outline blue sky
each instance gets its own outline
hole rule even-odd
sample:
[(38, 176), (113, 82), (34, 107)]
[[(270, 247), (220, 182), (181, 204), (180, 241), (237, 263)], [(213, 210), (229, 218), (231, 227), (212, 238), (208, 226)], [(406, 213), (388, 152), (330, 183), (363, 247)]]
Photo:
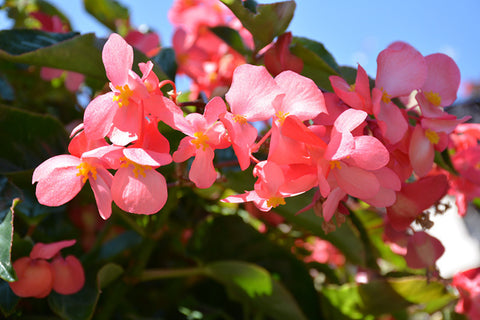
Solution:
[[(375, 77), (376, 67), (375, 59), (378, 53), (392, 42), (398, 40), (406, 41), (418, 49), (422, 54), (426, 55), (437, 52), (443, 52), (454, 58), (460, 69), (463, 81), (480, 81), (480, 23), (478, 17), (480, 10), (480, 0), (435, 1), (431, 0), (417, 1), (410, 0), (396, 1), (339, 1), (297, 0), (297, 9), (289, 29), (294, 35), (307, 37), (323, 43), (336, 59), (339, 64), (354, 66), (359, 63), (366, 69), (369, 75)], [(144, 24), (158, 32), (164, 45), (169, 45), (172, 32), (172, 28), (167, 17), (168, 10), (174, 0), (124, 0), (119, 2), (130, 8), (132, 24), (136, 26)], [(74, 29), (83, 33), (94, 32), (99, 36), (107, 36), (108, 30), (102, 26), (83, 9), (83, 0), (50, 0), (71, 19)], [(256, 0), (260, 3), (276, 2), (271, 0)], [(0, 28), (5, 18), (0, 15)]]

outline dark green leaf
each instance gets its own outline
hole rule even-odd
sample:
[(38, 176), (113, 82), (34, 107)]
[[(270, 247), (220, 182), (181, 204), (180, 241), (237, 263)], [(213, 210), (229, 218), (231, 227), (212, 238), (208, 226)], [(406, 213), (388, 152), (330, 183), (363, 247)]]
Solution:
[(62, 319), (79, 320), (91, 319), (95, 310), (99, 295), (98, 290), (85, 284), (83, 289), (75, 294), (67, 295), (58, 294), (54, 291), (48, 296), (48, 303), (53, 312), (62, 318)]
[(122, 267), (116, 264), (112, 263), (108, 263), (101, 268), (97, 274), (97, 286), (99, 290), (101, 290), (117, 279), (124, 271)]
[(129, 13), (127, 8), (121, 5), (118, 1), (112, 0), (84, 0), (84, 6), (87, 11), (100, 22), (106, 26), (113, 31), (117, 32), (119, 25), (119, 20), (126, 24), (129, 18)]
[(285, 319), (307, 319), (291, 295), (278, 281), (274, 280), (266, 270), (256, 265), (239, 261), (221, 261), (209, 264), (205, 268), (206, 274), (226, 286), (228, 292), (231, 298), (250, 306), (252, 308), (274, 319), (282, 320)]
[[(13, 237), (13, 214), (15, 206), (18, 202), (18, 198), (12, 198), (16, 192), (8, 182), (6, 178), (0, 175), (0, 198), (1, 202), (0, 204), (1, 208), (0, 215), (0, 278), (9, 282), (17, 280), (11, 262), (11, 252)], [(7, 204), (9, 208), (6, 208)]]
[(0, 139), (2, 142), (2, 147), (0, 153), (0, 172), (10, 172), (36, 168), (42, 162), (51, 157), (65, 152), (68, 141), (68, 136), (62, 124), (56, 119), (50, 116), (41, 115), (18, 109), (0, 105), (0, 126), (2, 129), (0, 132)]
[[(175, 54), (174, 50), (171, 48), (162, 48), (162, 50), (155, 56), (151, 58), (151, 61), (159, 67), (170, 80), (174, 81), (176, 74), (177, 70), (177, 66)], [(157, 74), (157, 76), (161, 76)], [(164, 79), (160, 79), (160, 81), (162, 80)]]
[(239, 53), (243, 55), (248, 55), (249, 51), (245, 46), (241, 37), (237, 30), (224, 26), (219, 26), (217, 27), (210, 28), (211, 31), (229, 45), (233, 49)]
[(460, 175), (454, 167), (452, 162), (450, 156), (448, 149), (443, 150), (445, 151), (440, 152), (436, 151), (435, 154), (434, 162), (441, 167), (451, 173), (455, 175)]
[(220, 0), (226, 4), (239, 19), (243, 25), (253, 36), (255, 45), (255, 51), (258, 51), (274, 40), (274, 38), (283, 33), (287, 28), (293, 16), (296, 5), (294, 1), (287, 1), (268, 4), (259, 4), (256, 8), (256, 13), (254, 13), (250, 5), (247, 9), (241, 0)]
[(19, 300), (19, 297), (14, 294), (9, 285), (8, 282), (0, 280), (0, 309), (4, 316), (7, 317), (13, 313), (17, 304)]
[(79, 35), (76, 33), (68, 33), (62, 34), (46, 32), (37, 30), (18, 29), (16, 30), (6, 30), (0, 31), (0, 59), (4, 59), (9, 61), (73, 71), (85, 74), (85, 75), (101, 79), (106, 81), (106, 77), (101, 56), (102, 43), (92, 34)]
[(292, 53), (302, 59), (304, 63), (304, 67), (302, 73), (303, 75), (312, 79), (320, 87), (328, 91), (333, 91), (328, 77), (332, 75), (339, 75), (339, 71), (340, 69), (332, 55), (328, 52), (322, 44), (318, 42), (304, 38), (298, 37), (293, 37), (292, 44), (290, 49)]

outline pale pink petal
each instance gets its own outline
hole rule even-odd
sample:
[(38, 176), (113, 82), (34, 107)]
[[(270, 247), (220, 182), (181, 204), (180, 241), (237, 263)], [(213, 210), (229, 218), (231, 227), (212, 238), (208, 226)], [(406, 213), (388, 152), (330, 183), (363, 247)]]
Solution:
[(431, 119), (429, 118), (422, 118), (421, 123), (422, 127), (430, 129), (436, 132), (443, 132), (448, 134), (454, 131), (458, 124), (462, 123), (469, 120), (472, 116), (466, 116), (458, 120), (455, 115), (445, 115), (444, 117)]
[(102, 58), (105, 68), (107, 76), (114, 86), (124, 85), (127, 81), (128, 77), (128, 71), (132, 68), (133, 62), (133, 49), (119, 34), (112, 33), (104, 46), (102, 53)]
[(166, 153), (161, 153), (143, 149), (141, 148), (125, 148), (122, 153), (130, 160), (134, 162), (139, 164), (153, 167), (157, 167), (166, 165), (172, 162), (172, 158), (170, 154)]
[(103, 169), (97, 169), (97, 179), (89, 178), (90, 185), (94, 193), (95, 198), (98, 210), (101, 217), (105, 220), (111, 216), (112, 210), (111, 206), (112, 202), (111, 188), (112, 184), (113, 177), (107, 170)]
[(268, 72), (263, 66), (256, 66), (245, 64), (237, 67), (234, 72), (231, 86), (229, 90), (226, 94), (226, 99), (230, 106), (231, 112), (236, 115), (243, 115), (247, 120), (251, 121), (268, 120), (275, 112), (274, 108), (272, 104), (275, 98), (283, 92)]
[(425, 81), (427, 76), (427, 66), (423, 55), (410, 45), (404, 42), (397, 41), (393, 43), (380, 53), (377, 58), (377, 64), (376, 87), (384, 91), (392, 97), (396, 97), (409, 95), (413, 90), (421, 88)]
[(52, 258), (60, 252), (64, 248), (73, 246), (77, 241), (73, 239), (71, 240), (65, 240), (57, 242), (47, 244), (43, 243), (36, 243), (32, 249), (30, 253), (30, 258), (35, 259), (43, 259), (47, 260)]
[(330, 192), (327, 198), (323, 203), (322, 206), (322, 213), (325, 221), (330, 221), (337, 209), (340, 201), (346, 196), (346, 194), (342, 189), (337, 187)]
[(341, 165), (341, 169), (336, 168), (332, 170), (333, 172), (339, 187), (343, 189), (346, 193), (354, 197), (362, 199), (367, 198), (365, 199), (371, 198), (375, 196), (379, 190), (380, 186), (379, 182), (376, 176), (371, 172), (362, 169), (357, 167), (351, 167), (342, 162)]
[(195, 183), (198, 188), (207, 188), (211, 186), (215, 181), (217, 177), (217, 174), (213, 165), (214, 151), (210, 148), (206, 148), (204, 151), (201, 147), (197, 151), (190, 170), (189, 175), (189, 179)]
[(391, 144), (394, 144), (400, 141), (408, 130), (408, 124), (406, 119), (402, 112), (395, 104), (391, 103), (386, 104), (380, 101), (381, 93), (375, 87), (373, 91), (374, 108), (373, 110), (382, 134), (387, 141)]
[(78, 157), (71, 155), (59, 155), (48, 159), (39, 165), (34, 171), (32, 177), (32, 183), (34, 183), (44, 179), (48, 179), (48, 178), (55, 169), (63, 167), (75, 167), (79, 165), (81, 161)]
[(372, 198), (366, 199), (361, 199), (364, 201), (369, 204), (378, 208), (388, 207), (394, 204), (396, 200), (396, 192), (393, 190), (381, 187), (380, 188), (377, 194)]
[(84, 116), (84, 129), (88, 139), (94, 140), (97, 139), (103, 139), (109, 133), (115, 114), (119, 108), (117, 102), (113, 101), (114, 93), (110, 92), (99, 96), (90, 102), (85, 111)]
[(379, 169), (372, 172), (377, 176), (377, 177), (382, 187), (398, 191), (401, 189), (401, 181), (397, 174), (391, 169), (387, 167), (383, 167)]
[(50, 175), (39, 180), (36, 189), (36, 196), (40, 204), (50, 206), (59, 206), (65, 204), (75, 197), (84, 185), (83, 176), (79, 176), (79, 169), (75, 166), (63, 167), (57, 168), (51, 171)]
[(422, 87), (422, 91), (426, 93), (430, 92), (434, 93), (438, 93), (441, 98), (440, 106), (450, 106), (456, 99), (458, 90), (460, 83), (460, 71), (454, 60), (445, 54), (439, 53), (426, 56), (425, 60), (427, 64), (428, 72), (428, 76)]
[(177, 150), (173, 154), (173, 161), (178, 162), (176, 163), (182, 162), (188, 159), (196, 154), (197, 150), (195, 146), (191, 142), (193, 139), (190, 137), (186, 137), (181, 140)]
[(327, 113), (324, 98), (322, 93), (315, 83), (310, 79), (288, 70), (289, 71), (284, 71), (275, 77), (275, 81), (285, 93), (285, 96), (281, 107), (274, 106), (277, 111), (280, 110), (296, 116), (303, 121), (309, 120), (314, 118), (321, 113)]
[(226, 109), (226, 105), (222, 98), (218, 97), (215, 97), (209, 101), (205, 107), (205, 110), (204, 115), (207, 125), (210, 125), (217, 121), (220, 115), (224, 114), (227, 110)]
[(350, 156), (349, 163), (351, 159), (358, 167), (368, 170), (376, 170), (380, 168), (385, 166), (389, 161), (389, 152), (385, 147), (379, 140), (374, 137), (370, 136), (359, 136), (354, 138), (355, 146)]
[(136, 177), (130, 166), (125, 168), (120, 168), (116, 173), (113, 179), (112, 186), (112, 197), (114, 202), (123, 210), (131, 213), (142, 214), (153, 214), (159, 211), (165, 205), (168, 195), (166, 181), (163, 175), (152, 169), (144, 171), (145, 176), (139, 173)]
[(327, 147), (324, 157), (328, 160), (338, 160), (343, 159), (350, 156), (353, 151), (355, 147), (355, 143), (354, 138), (349, 131), (342, 132), (344, 133), (338, 132), (335, 128), (332, 132), (330, 141)]
[(421, 177), (425, 176), (429, 173), (433, 166), (434, 154), (434, 148), (432, 144), (426, 136), (424, 131), (421, 126), (416, 126), (412, 134), (409, 147), (409, 158), (413, 169), (418, 176)]
[(77, 91), (85, 79), (85, 76), (82, 74), (70, 71), (66, 74), (65, 84), (66, 88), (70, 91), (73, 92)]
[(368, 115), (365, 111), (353, 109), (347, 109), (339, 115), (334, 124), (335, 128), (340, 132), (350, 132), (352, 131), (363, 123)]

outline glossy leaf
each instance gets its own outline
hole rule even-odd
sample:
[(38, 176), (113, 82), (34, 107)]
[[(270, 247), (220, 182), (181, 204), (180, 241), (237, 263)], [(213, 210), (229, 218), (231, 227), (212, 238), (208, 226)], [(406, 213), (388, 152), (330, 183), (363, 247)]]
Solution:
[(5, 317), (7, 317), (13, 313), (14, 313), (16, 305), (20, 299), (19, 297), (14, 294), (9, 285), (8, 282), (0, 280), (0, 309), (2, 313)]
[(233, 49), (239, 53), (243, 55), (248, 55), (249, 51), (245, 46), (241, 37), (237, 30), (224, 26), (219, 26), (217, 27), (210, 28), (211, 31), (229, 45)]
[(66, 295), (59, 294), (54, 291), (48, 296), (48, 303), (53, 312), (63, 319), (80, 320), (91, 319), (94, 313), (99, 296), (98, 290), (86, 284), (83, 289), (74, 294)]
[(121, 23), (126, 24), (129, 18), (129, 14), (128, 9), (117, 1), (113, 0), (84, 0), (84, 6), (88, 13), (89, 13), (99, 21), (113, 31), (117, 31)]
[(239, 301), (252, 307), (273, 319), (306, 319), (306, 318), (289, 292), (278, 282), (272, 278), (266, 270), (256, 265), (239, 261), (221, 261), (209, 264), (205, 268), (206, 274), (226, 286), (228, 292), (232, 299)]
[[(166, 76), (160, 75), (156, 72), (157, 76), (166, 79), (167, 77), (174, 82), (176, 76), (177, 68), (175, 53), (172, 48), (162, 48), (162, 50), (155, 56), (151, 58), (151, 61), (161, 69)], [(164, 79), (159, 79), (162, 80)]]
[(10, 282), (16, 280), (15, 274), (11, 262), (11, 251), (13, 239), (13, 223), (14, 209), (18, 202), (18, 198), (16, 198), (18, 192), (8, 181), (4, 176), (0, 176), (0, 277), (6, 281)]
[(329, 53), (321, 43), (306, 38), (298, 37), (294, 37), (290, 49), (292, 53), (302, 59), (304, 63), (302, 74), (303, 75), (310, 78), (320, 87), (328, 91), (332, 91), (333, 90), (330, 84), (328, 77), (332, 75), (339, 75), (340, 69), (332, 55)]
[(4, 59), (9, 61), (78, 72), (93, 77), (101, 79), (106, 81), (106, 77), (101, 56), (102, 43), (92, 34), (78, 35), (80, 34), (72, 32), (62, 34), (46, 32), (38, 30), (30, 30), (16, 29), (0, 31), (0, 59)]
[(293, 16), (296, 5), (294, 1), (287, 1), (268, 4), (260, 4), (256, 6), (256, 14), (244, 6), (241, 0), (220, 0), (225, 4), (226, 4), (239, 19), (244, 27), (251, 33), (254, 39), (255, 49), (257, 52), (268, 44), (272, 42), (275, 37), (283, 33), (287, 28)]
[(53, 156), (60, 154), (65, 153), (68, 142), (68, 136), (63, 126), (58, 120), (51, 116), (45, 115), (40, 115), (19, 109), (0, 105), (0, 126), (2, 129), (0, 132), (0, 139), (2, 142), (2, 148), (0, 152), (0, 172), (4, 173), (9, 172), (20, 171), (37, 167), (40, 163)]

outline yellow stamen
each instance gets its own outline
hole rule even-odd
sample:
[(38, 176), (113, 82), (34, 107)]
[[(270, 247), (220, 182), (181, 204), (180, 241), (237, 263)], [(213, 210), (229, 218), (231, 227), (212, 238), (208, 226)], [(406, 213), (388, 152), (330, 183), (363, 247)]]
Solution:
[(283, 197), (274, 196), (267, 200), (267, 206), (271, 207), (275, 207), (274, 208), (280, 205), (285, 205), (286, 203)]
[(475, 169), (480, 170), (480, 162), (476, 163), (474, 167)]
[(428, 129), (425, 131), (425, 135), (432, 144), (437, 144), (439, 141), (439, 135), (434, 131), (430, 129)]
[[(80, 170), (79, 171), (76, 176), (83, 176), (82, 182), (85, 183), (89, 177), (93, 177), (95, 180), (97, 177), (97, 172), (96, 167), (95, 167), (88, 163), (84, 162), (82, 162), (76, 167)], [(90, 174), (91, 172), (91, 176)]]
[(247, 122), (247, 120), (245, 116), (236, 114), (235, 116), (234, 114), (234, 118), (233, 118), (235, 122), (237, 122), (241, 124), (246, 124)]
[(390, 103), (391, 101), (391, 95), (390, 95), (382, 88), (381, 87), (382, 94), (382, 98), (381, 98), (384, 103)]
[(139, 175), (142, 175), (144, 177), (146, 176), (145, 171), (146, 170), (150, 170), (153, 168), (152, 167), (145, 165), (141, 165), (135, 162), (130, 160), (125, 157), (122, 157), (121, 159), (120, 157), (121, 163), (120, 167), (125, 168), (132, 164), (133, 168), (133, 172), (135, 176), (135, 178), (138, 178)]
[(277, 111), (277, 113), (275, 114), (277, 118), (281, 125), (283, 125), (283, 121), (284, 122), (286, 118), (289, 114), (288, 112), (281, 111)]
[(441, 102), (441, 98), (439, 94), (431, 91), (427, 92), (424, 93), (424, 94), (428, 101), (435, 106), (440, 106)]
[(113, 96), (113, 101), (117, 102), (119, 106), (119, 107), (128, 106), (130, 101), (129, 100), (132, 95), (133, 95), (133, 91), (129, 88), (128, 84), (126, 84), (122, 87), (123, 86), (116, 86), (115, 88), (121, 92), (115, 93), (115, 94), (114, 98)]
[(354, 83), (355, 84), (350, 85), (349, 90), (350, 92), (354, 92), (355, 90), (356, 84)]
[(334, 169), (336, 168), (340, 169), (342, 168), (341, 165), (340, 161), (336, 160), (332, 160), (331, 162), (330, 160), (330, 169)]
[(198, 150), (201, 147), (203, 147), (204, 152), (205, 150), (209, 145), (208, 144), (209, 137), (202, 132), (200, 131), (194, 134), (195, 139), (192, 139), (191, 141), (192, 145), (193, 143)]

